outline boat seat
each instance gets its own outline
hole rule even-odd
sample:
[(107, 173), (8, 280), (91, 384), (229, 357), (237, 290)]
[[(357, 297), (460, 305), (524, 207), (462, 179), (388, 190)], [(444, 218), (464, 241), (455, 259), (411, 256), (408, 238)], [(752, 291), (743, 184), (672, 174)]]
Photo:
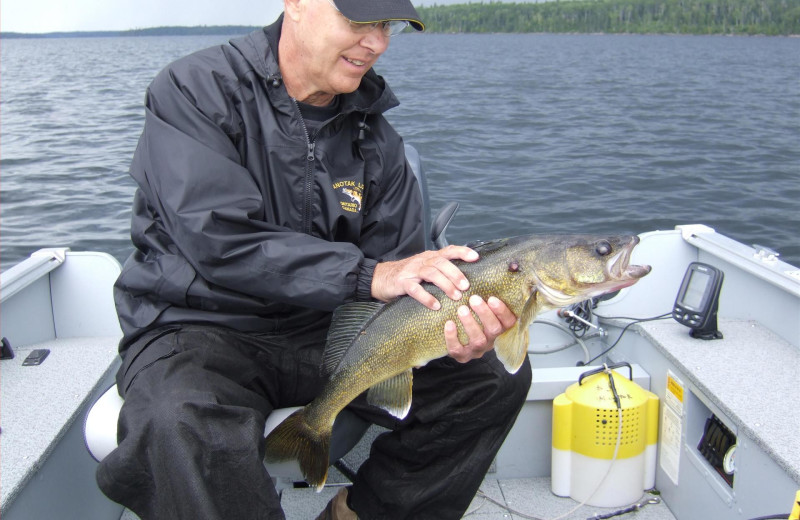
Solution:
[[(84, 423), (84, 438), (87, 449), (94, 459), (100, 462), (117, 447), (117, 429), (118, 419), (123, 402), (116, 385), (113, 385), (104, 392), (87, 413)], [(335, 464), (357, 444), (366, 431), (370, 424), (345, 408), (338, 416), (333, 427), (330, 450), (330, 463)], [(299, 482), (304, 480), (296, 460), (277, 463), (265, 463), (266, 469), (272, 478), (280, 481)], [(275, 409), (267, 419), (264, 432), (265, 436), (292, 413), (301, 407)], [(351, 480), (353, 476), (348, 466), (336, 465)]]

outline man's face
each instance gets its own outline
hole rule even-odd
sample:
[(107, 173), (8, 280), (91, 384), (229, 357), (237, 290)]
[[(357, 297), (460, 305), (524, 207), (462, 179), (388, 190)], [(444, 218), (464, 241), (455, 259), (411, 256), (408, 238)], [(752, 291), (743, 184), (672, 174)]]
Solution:
[(357, 89), (363, 76), (374, 64), (383, 52), (388, 48), (389, 36), (385, 35), (380, 26), (373, 29), (363, 27), (357, 29), (327, 0), (301, 0), (297, 39), (302, 55), (301, 63), (292, 64), (300, 67), (307, 87), (315, 92), (333, 95), (352, 92)]

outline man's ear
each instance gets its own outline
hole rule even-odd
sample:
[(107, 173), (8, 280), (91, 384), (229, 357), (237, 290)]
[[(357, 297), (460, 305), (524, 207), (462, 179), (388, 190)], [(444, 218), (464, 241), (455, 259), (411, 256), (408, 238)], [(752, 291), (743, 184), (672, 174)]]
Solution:
[(284, 12), (285, 16), (290, 18), (294, 21), (297, 22), (302, 7), (306, 0), (284, 0)]

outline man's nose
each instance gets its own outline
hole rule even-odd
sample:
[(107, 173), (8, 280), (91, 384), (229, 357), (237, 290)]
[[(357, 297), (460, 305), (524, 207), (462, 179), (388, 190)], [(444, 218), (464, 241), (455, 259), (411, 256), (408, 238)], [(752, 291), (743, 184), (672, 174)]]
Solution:
[(378, 56), (385, 52), (389, 45), (390, 36), (386, 34), (382, 24), (379, 24), (367, 33), (365, 35), (361, 40), (361, 45), (369, 49)]

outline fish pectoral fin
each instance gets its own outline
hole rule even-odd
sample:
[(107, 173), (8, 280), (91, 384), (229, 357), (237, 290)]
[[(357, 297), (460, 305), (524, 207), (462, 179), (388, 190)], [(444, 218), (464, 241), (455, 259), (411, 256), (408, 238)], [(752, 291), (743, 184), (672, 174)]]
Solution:
[(512, 374), (516, 373), (522, 365), (527, 354), (527, 347), (529, 339), (528, 326), (521, 326), (519, 321), (515, 325), (500, 336), (495, 341), (495, 350), (498, 358), (502, 363), (507, 371)]
[(522, 365), (527, 355), (527, 351), (529, 340), (529, 327), (537, 313), (539, 308), (537, 301), (537, 292), (533, 291), (526, 302), (514, 326), (498, 337), (495, 341), (495, 350), (498, 358), (502, 363), (507, 371), (512, 374), (516, 373)]
[(399, 419), (405, 418), (409, 411), (411, 406), (412, 396), (412, 383), (413, 377), (411, 368), (406, 371), (372, 386), (367, 393), (367, 402), (371, 405), (381, 408)]
[(321, 370), (323, 375), (329, 375), (333, 373), (349, 348), (361, 332), (379, 310), (383, 308), (384, 304), (372, 302), (357, 302), (340, 306), (334, 311), (323, 355)]

